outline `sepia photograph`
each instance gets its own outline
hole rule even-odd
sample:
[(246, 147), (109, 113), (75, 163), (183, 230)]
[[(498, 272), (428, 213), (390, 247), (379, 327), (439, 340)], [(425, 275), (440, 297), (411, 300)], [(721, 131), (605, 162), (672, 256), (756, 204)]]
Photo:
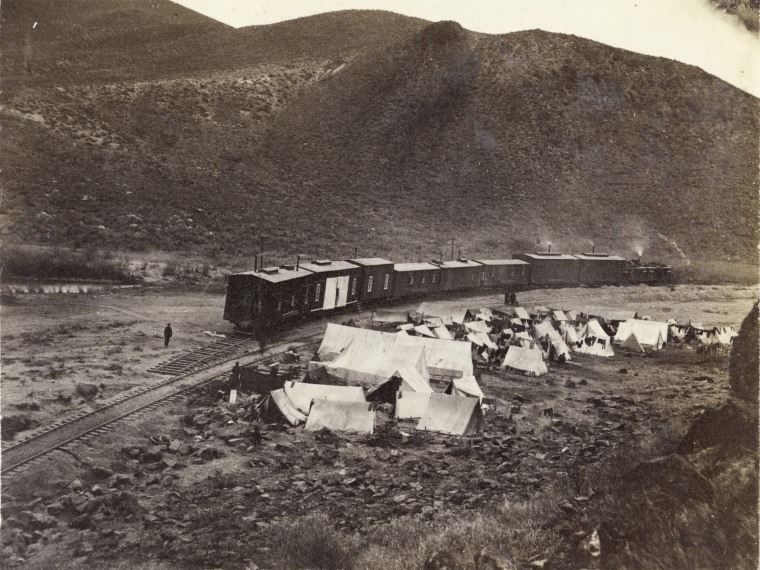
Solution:
[(760, 0), (0, 0), (0, 567), (49, 569), (432, 570), (745, 569), (759, 568), (760, 204)]

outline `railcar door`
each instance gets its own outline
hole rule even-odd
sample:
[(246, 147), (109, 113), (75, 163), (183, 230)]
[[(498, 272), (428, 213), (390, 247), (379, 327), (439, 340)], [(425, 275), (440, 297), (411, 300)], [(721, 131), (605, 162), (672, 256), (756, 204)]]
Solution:
[(327, 278), (326, 281), (323, 306), (323, 309), (327, 310), (335, 308), (336, 304), (337, 296), (338, 282), (338, 278)]
[(347, 303), (347, 299), (349, 290), (350, 276), (342, 276), (337, 278), (336, 305), (338, 307), (344, 307)]

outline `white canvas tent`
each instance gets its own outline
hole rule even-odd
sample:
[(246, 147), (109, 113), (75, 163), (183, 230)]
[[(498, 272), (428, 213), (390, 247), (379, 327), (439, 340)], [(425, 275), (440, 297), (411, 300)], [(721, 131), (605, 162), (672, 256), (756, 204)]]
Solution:
[(418, 325), (412, 329), (420, 335), (425, 337), (436, 338), (436, 337), (430, 329), (425, 325)]
[(579, 353), (597, 356), (610, 357), (614, 356), (611, 339), (604, 330), (596, 319), (591, 319), (581, 329), (578, 335), (578, 341), (573, 349)]
[(530, 320), (530, 317), (526, 309), (522, 307), (514, 307), (514, 313), (516, 317), (517, 318), (523, 320)]
[(414, 346), (424, 347), (428, 376), (438, 379), (450, 379), (474, 374), (471, 356), (471, 343), (411, 336), (404, 334), (389, 333), (343, 326), (330, 323), (327, 327), (322, 343), (318, 351), (321, 361), (333, 359), (355, 339), (363, 339), (374, 343), (385, 341)]
[(305, 422), (307, 418), (306, 414), (302, 413), (292, 402), (285, 393), (283, 388), (273, 391), (258, 404), (258, 408), (262, 413), (271, 414), (275, 411), (291, 425), (296, 426)]
[(306, 431), (317, 431), (324, 428), (336, 431), (346, 431), (371, 434), (374, 430), (375, 414), (371, 403), (362, 402), (315, 400), (305, 426)]
[(534, 376), (539, 376), (547, 373), (548, 370), (543, 360), (541, 350), (527, 348), (520, 346), (510, 346), (506, 354), (501, 368), (511, 368), (528, 374)]
[(396, 342), (388, 342), (383, 340), (355, 339), (342, 353), (333, 360), (324, 363), (325, 368), (330, 375), (350, 383), (354, 383), (366, 385), (375, 385), (382, 384), (398, 370), (405, 368), (413, 368), (427, 381), (429, 377), (426, 362), (425, 348)]
[(435, 327), (435, 328), (431, 329), (433, 333), (438, 339), (445, 340), (454, 340), (454, 339), (449, 330), (445, 326)]
[(398, 391), (396, 397), (396, 401), (394, 415), (396, 419), (417, 419), (421, 418), (429, 402), (431, 396), (434, 392), (406, 392)]
[(664, 322), (634, 319), (630, 319), (620, 324), (614, 339), (616, 343), (622, 343), (627, 339), (630, 334), (635, 333), (638, 341), (643, 347), (658, 350), (662, 348), (667, 341), (668, 325)]
[(433, 393), (423, 414), (416, 428), (421, 431), (431, 431), (460, 436), (475, 434), (483, 431), (485, 424), (479, 400), (475, 398), (453, 396), (437, 393)]
[(451, 382), (444, 391), (446, 394), (478, 398), (481, 403), (484, 395), (475, 377), (473, 376), (467, 376), (469, 377), (458, 378), (451, 381)]
[(366, 402), (363, 388), (356, 386), (342, 386), (315, 384), (300, 382), (286, 381), (282, 390), (284, 394), (296, 409), (304, 414), (308, 414), (313, 400), (318, 400)]
[(641, 345), (638, 340), (635, 332), (632, 332), (625, 341), (623, 341), (620, 345), (621, 348), (634, 352), (643, 353), (645, 352), (644, 348)]
[(465, 329), (470, 332), (482, 333), (486, 334), (490, 331), (490, 327), (482, 320), (478, 320), (465, 323), (464, 324)]
[(548, 336), (551, 343), (558, 356), (559, 355), (564, 355), (567, 360), (570, 360), (570, 350), (558, 332), (557, 332), (549, 321), (544, 321), (534, 325), (535, 337), (536, 340), (540, 340)]

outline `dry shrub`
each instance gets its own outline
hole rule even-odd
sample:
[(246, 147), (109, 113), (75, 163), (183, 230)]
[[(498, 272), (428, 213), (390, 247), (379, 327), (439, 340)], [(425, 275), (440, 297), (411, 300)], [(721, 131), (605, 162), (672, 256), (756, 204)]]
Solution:
[(293, 522), (277, 525), (272, 529), (271, 538), (272, 559), (277, 560), (281, 568), (343, 569), (351, 567), (352, 556), (360, 549), (360, 540), (357, 536), (344, 534), (332, 528), (329, 518), (321, 514), (303, 518)]

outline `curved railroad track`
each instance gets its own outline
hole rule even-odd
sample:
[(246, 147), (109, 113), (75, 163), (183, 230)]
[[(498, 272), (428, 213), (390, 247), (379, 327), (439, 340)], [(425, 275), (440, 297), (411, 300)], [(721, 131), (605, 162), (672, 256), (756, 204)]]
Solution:
[(269, 345), (255, 354), (222, 354), (215, 360), (206, 360), (202, 364), (194, 363), (191, 370), (179, 373), (172, 378), (124, 392), (105, 402), (99, 408), (54, 423), (42, 430), (31, 433), (25, 438), (2, 450), (2, 467), (1, 472), (3, 477), (13, 475), (43, 459), (56, 450), (65, 450), (67, 446), (77, 441), (83, 441), (107, 431), (123, 419), (151, 409), (204, 386), (216, 379), (228, 377), (230, 361), (237, 360), (243, 366), (271, 360), (287, 351), (277, 349), (285, 345), (290, 347), (307, 345), (323, 334), (321, 332), (303, 336), (285, 339)]

